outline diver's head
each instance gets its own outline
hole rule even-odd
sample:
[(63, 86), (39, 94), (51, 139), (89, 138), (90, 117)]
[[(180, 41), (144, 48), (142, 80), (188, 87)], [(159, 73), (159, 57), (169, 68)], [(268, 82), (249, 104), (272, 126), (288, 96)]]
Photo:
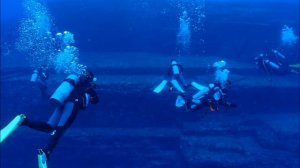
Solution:
[(93, 72), (89, 71), (87, 71), (82, 75), (81, 76), (82, 80), (86, 81), (87, 82), (95, 82), (97, 80), (94, 75)]
[(215, 86), (215, 84), (211, 83), (208, 85), (210, 89), (214, 88)]
[(91, 71), (87, 71), (85, 75), (85, 78), (90, 82), (92, 82), (94, 78), (94, 75)]
[(177, 65), (178, 63), (174, 60), (172, 60), (171, 63), (171, 65)]
[(218, 69), (223, 68), (226, 66), (226, 61), (222, 60), (220, 61), (218, 61), (213, 64), (213, 68), (214, 67)]

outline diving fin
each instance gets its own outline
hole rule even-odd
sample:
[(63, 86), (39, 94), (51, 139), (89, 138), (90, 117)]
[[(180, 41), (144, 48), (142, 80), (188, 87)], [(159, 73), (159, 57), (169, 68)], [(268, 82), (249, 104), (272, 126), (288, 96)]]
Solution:
[(11, 134), (20, 126), (26, 117), (24, 114), (19, 114), (21, 115), (17, 115), (7, 126), (2, 129), (1, 128), (0, 135), (0, 143), (1, 143)]
[(209, 90), (209, 89), (208, 87), (201, 85), (195, 82), (192, 82), (191, 85), (200, 91), (198, 92), (191, 97), (194, 99), (200, 99), (204, 97), (206, 93), (207, 94)]
[(191, 97), (194, 99), (201, 99), (202, 98), (208, 93), (209, 89), (208, 88), (204, 88), (206, 89), (203, 89), (198, 92)]
[(199, 84), (195, 82), (191, 82), (191, 85), (195, 88), (201, 91), (201, 90), (206, 89), (207, 89), (207, 87)]
[(175, 105), (177, 107), (181, 107), (185, 104), (185, 100), (184, 99), (182, 96), (177, 96), (176, 102)]
[(289, 67), (294, 68), (300, 68), (300, 63), (296, 64), (289, 65)]
[(38, 164), (39, 168), (47, 168), (47, 159), (46, 155), (43, 151), (42, 149), (38, 149)]
[(171, 79), (171, 82), (174, 87), (175, 88), (179, 91), (183, 93), (185, 92), (182, 88), (178, 82), (178, 81), (173, 79), (172, 81)]
[(156, 93), (160, 93), (166, 85), (167, 84), (167, 80), (164, 80), (152, 91)]

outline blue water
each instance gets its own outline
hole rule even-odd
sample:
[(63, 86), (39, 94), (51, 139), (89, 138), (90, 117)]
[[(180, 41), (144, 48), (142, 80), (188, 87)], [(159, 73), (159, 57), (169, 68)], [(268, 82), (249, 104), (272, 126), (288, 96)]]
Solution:
[[(100, 97), (100, 103), (81, 112), (74, 123), (63, 136), (48, 163), (48, 167), (53, 168), (70, 167), (74, 168), (89, 167), (121, 168), (192, 167), (299, 167), (299, 74), (269, 75), (258, 69), (254, 62), (254, 56), (273, 48), (280, 49), (286, 56), (290, 64), (299, 63), (299, 39), (292, 45), (286, 46), (282, 45), (280, 36), (284, 24), (294, 29), (295, 36), (299, 37), (299, 2), (295, 0), (282, 1), (278, 0), (244, 1), (210, 0), (112, 0), (108, 1), (78, 0), (71, 1), (63, 0), (1, 0), (1, 129), (18, 114), (23, 113), (32, 119), (47, 121), (53, 110), (47, 99), (41, 98), (38, 88), (29, 81), (33, 69), (44, 57), (49, 63), (47, 52), (36, 49), (40, 53), (28, 52), (32, 49), (20, 51), (20, 47), (26, 49), (24, 45), (18, 46), (20, 37), (24, 36), (19, 26), (29, 17), (23, 4), (28, 1), (40, 3), (49, 13), (51, 24), (39, 23), (54, 34), (67, 30), (74, 34), (75, 41), (74, 45), (80, 53), (63, 53), (68, 57), (78, 57), (78, 65), (85, 65), (95, 73), (99, 87), (97, 91)], [(176, 94), (165, 90), (158, 95), (151, 91), (163, 78), (171, 59), (176, 59), (184, 66), (184, 76), (187, 81), (196, 81), (202, 84), (208, 84), (214, 80), (214, 72), (208, 68), (212, 63), (221, 59), (226, 60), (233, 85), (228, 94), (229, 99), (239, 106), (234, 109), (222, 109), (218, 112), (211, 112), (207, 109), (191, 112), (175, 107)], [(1, 145), (0, 168), (27, 168), (37, 167), (37, 149), (43, 147), (48, 139), (48, 135), (25, 128), (20, 128)], [(65, 77), (67, 73), (57, 72), (50, 75), (48, 82), (49, 92), (53, 92)], [(29, 40), (41, 40), (32, 32)], [(48, 43), (38, 45), (50, 50)], [(187, 11), (187, 18), (182, 14)], [(30, 44), (26, 40), (23, 44)]]

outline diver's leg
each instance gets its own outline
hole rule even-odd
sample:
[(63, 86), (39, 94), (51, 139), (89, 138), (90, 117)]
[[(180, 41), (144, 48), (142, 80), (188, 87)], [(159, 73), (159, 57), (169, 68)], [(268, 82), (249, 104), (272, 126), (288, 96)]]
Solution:
[(56, 108), (54, 112), (50, 118), (48, 122), (36, 121), (31, 121), (26, 117), (21, 125), (22, 126), (26, 126), (33, 129), (44, 132), (49, 133), (55, 130), (59, 121), (61, 114), (62, 113), (60, 108)]
[(49, 133), (53, 131), (56, 128), (50, 125), (46, 122), (38, 121), (31, 121), (26, 117), (21, 125), (22, 126), (26, 126), (33, 129), (44, 132)]
[(183, 75), (181, 74), (177, 75), (176, 76), (176, 80), (185, 88), (189, 87), (188, 86), (188, 85), (183, 77)]
[(48, 143), (43, 150), (48, 158), (51, 153), (56, 146), (59, 140), (63, 134), (66, 129), (70, 126), (76, 117), (77, 116), (78, 108), (74, 103), (69, 102), (67, 103), (66, 103), (63, 110), (62, 115), (59, 121), (58, 125), (56, 129), (51, 136), (49, 141)]
[(50, 138), (47, 144), (42, 150), (46, 155), (49, 160), (49, 157), (53, 150), (56, 146), (58, 142), (58, 141), (63, 134), (65, 130), (65, 128), (63, 127), (57, 127), (53, 133), (52, 133)]

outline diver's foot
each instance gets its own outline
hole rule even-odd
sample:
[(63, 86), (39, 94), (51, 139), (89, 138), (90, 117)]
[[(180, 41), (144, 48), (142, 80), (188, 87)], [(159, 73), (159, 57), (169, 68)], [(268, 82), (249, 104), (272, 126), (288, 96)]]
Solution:
[(22, 114), (18, 115), (20, 116), (24, 119), (21, 121), (20, 120), (19, 126), (23, 126), (27, 124), (28, 122), (28, 117), (27, 119), (26, 115)]
[(45, 149), (38, 149), (38, 153), (40, 154), (44, 154), (47, 160), (51, 159), (50, 158), (50, 156), (51, 152), (48, 150), (44, 148)]
[(38, 164), (39, 168), (47, 168), (47, 162), (48, 158), (46, 154), (43, 149), (38, 149)]
[(183, 97), (179, 95), (179, 97), (178, 95), (176, 101), (175, 106), (178, 107), (183, 107), (181, 106), (185, 105), (186, 102), (185, 101)]

